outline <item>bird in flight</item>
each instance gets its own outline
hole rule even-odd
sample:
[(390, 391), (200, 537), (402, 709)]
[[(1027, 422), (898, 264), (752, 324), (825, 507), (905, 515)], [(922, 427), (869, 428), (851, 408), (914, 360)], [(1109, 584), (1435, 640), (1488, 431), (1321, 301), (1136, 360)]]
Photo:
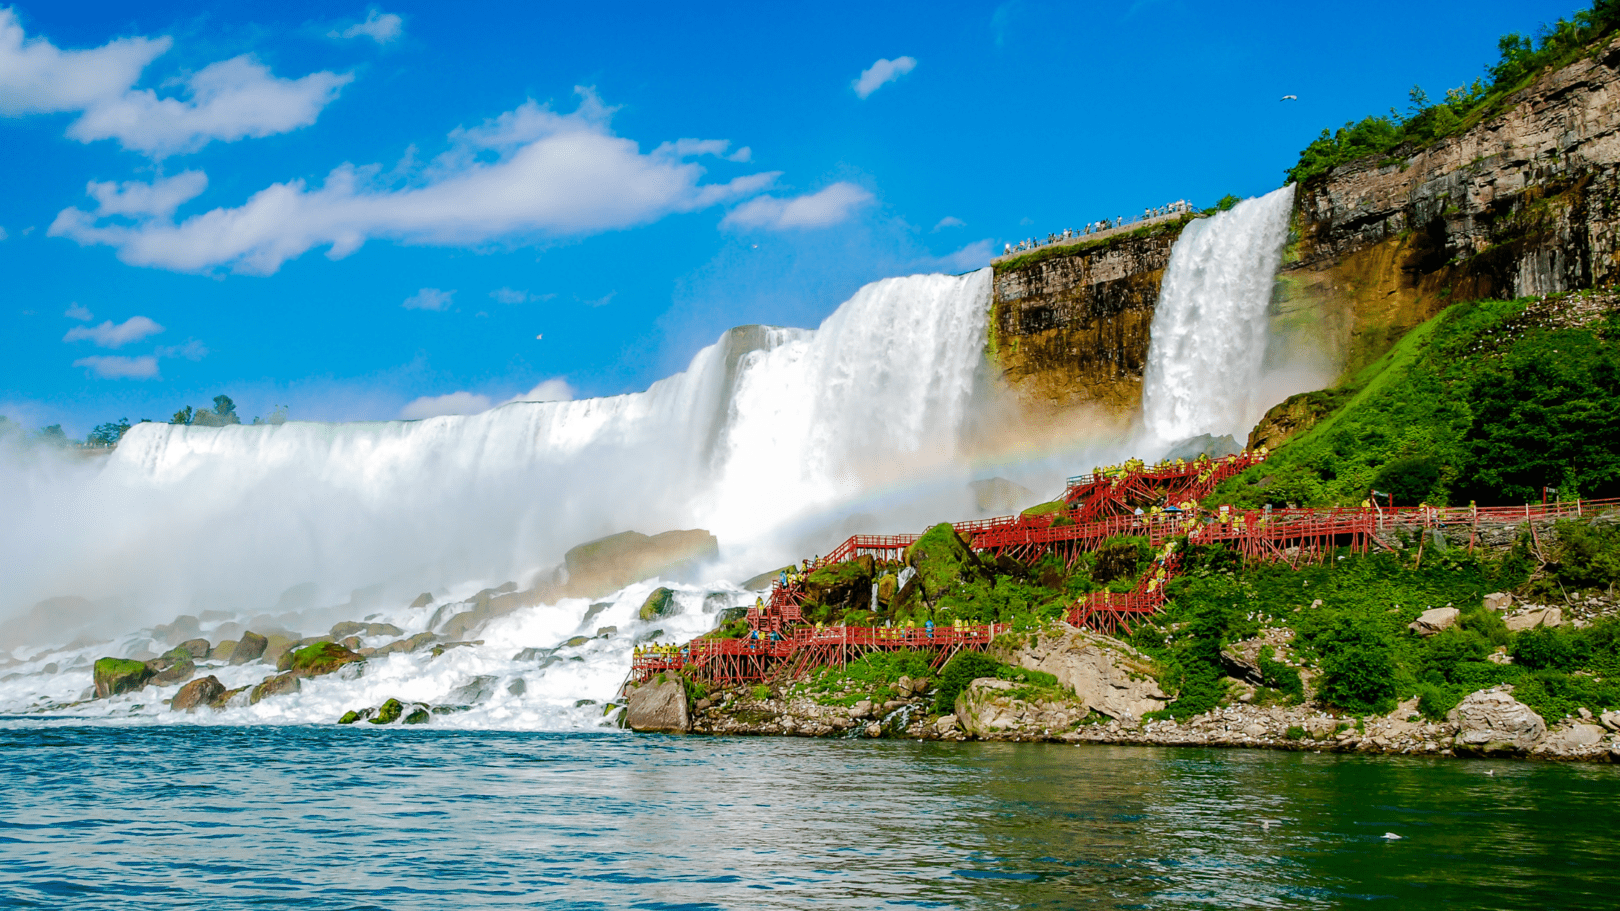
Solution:
[(1297, 95), (1289, 94), (1281, 97), (1281, 101), (1297, 100)]

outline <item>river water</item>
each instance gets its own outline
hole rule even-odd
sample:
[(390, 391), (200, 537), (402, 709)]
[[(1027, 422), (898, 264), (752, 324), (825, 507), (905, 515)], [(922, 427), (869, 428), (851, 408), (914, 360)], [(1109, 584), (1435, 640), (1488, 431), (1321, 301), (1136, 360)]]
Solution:
[(1381, 758), (1251, 751), (657, 736), (282, 726), (112, 728), (15, 719), (0, 724), (0, 906), (24, 908), (377, 909), (542, 907), (562, 909), (835, 908), (1137, 908), (1326, 907), (1613, 908), (1620, 885), (1611, 811), (1620, 803), (1620, 774), (1613, 767)]

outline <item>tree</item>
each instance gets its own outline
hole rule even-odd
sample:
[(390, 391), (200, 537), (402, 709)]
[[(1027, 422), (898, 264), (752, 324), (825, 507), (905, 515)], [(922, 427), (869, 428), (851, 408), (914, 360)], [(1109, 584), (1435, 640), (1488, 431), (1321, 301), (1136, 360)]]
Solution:
[(38, 430), (35, 435), (36, 440), (42, 443), (65, 448), (69, 445), (69, 441), (60, 424), (53, 424)]
[(89, 433), (86, 439), (86, 446), (92, 448), (112, 448), (116, 446), (126, 432), (132, 427), (127, 418), (122, 418), (117, 422), (110, 422), (99, 425)]
[(170, 424), (188, 425), (192, 423), (194, 415), (192, 407), (188, 405), (182, 409), (177, 411), (171, 419)]
[(1394, 704), (1395, 689), (1393, 654), (1386, 637), (1372, 622), (1343, 616), (1327, 628), (1316, 644), (1321, 656), (1319, 695), (1328, 704), (1357, 713), (1388, 711)]
[(200, 426), (211, 426), (218, 427), (241, 423), (236, 413), (234, 403), (229, 396), (221, 394), (214, 397), (214, 407), (210, 410), (205, 408), (196, 410), (191, 423)]

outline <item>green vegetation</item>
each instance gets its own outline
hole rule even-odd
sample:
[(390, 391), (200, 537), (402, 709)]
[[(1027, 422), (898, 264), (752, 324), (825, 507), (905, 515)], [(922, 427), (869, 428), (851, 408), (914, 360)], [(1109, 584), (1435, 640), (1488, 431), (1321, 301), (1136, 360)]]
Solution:
[(827, 666), (816, 672), (804, 683), (796, 686), (796, 692), (808, 696), (821, 704), (851, 706), (863, 699), (882, 701), (898, 697), (896, 682), (903, 676), (919, 679), (930, 677), (930, 653), (901, 650), (893, 652), (880, 652), (871, 654), (842, 666)]
[(1516, 33), (1504, 36), (1498, 41), (1499, 61), (1487, 69), (1488, 79), (1448, 90), (1443, 101), (1432, 103), (1423, 89), (1415, 86), (1409, 94), (1409, 107), (1405, 116), (1391, 108), (1389, 116), (1371, 116), (1331, 132), (1326, 130), (1301, 153), (1299, 160), (1286, 174), (1287, 182), (1304, 182), (1346, 162), (1373, 156), (1403, 158), (1419, 148), (1463, 131), (1501, 111), (1508, 96), (1528, 86), (1541, 73), (1567, 65), (1593, 51), (1595, 45), (1620, 27), (1620, 0), (1597, 0), (1590, 9), (1574, 13), (1568, 20), (1560, 19), (1554, 26), (1545, 26), (1536, 41)]
[(1128, 240), (1136, 240), (1167, 233), (1177, 233), (1197, 215), (1188, 214), (1178, 218), (1141, 226), (1128, 232), (1087, 240), (1046, 245), (1025, 252), (995, 265), (997, 272), (1014, 270), (1027, 267), (1051, 258), (1081, 255)]
[(96, 660), (93, 669), (93, 676), (96, 695), (103, 698), (141, 689), (154, 674), (142, 661), (106, 657)]
[(346, 664), (363, 660), (360, 655), (336, 643), (324, 641), (287, 652), (278, 663), (278, 671), (289, 671), (301, 676), (313, 676), (331, 673)]
[(934, 700), (934, 711), (941, 715), (951, 713), (960, 694), (973, 680), (981, 678), (996, 678), (1026, 685), (1007, 692), (1010, 697), (1024, 699), (1046, 695), (1059, 695), (1064, 692), (1056, 677), (1048, 673), (1010, 666), (985, 654), (976, 652), (960, 652), (942, 668)]
[[(1294, 654), (1314, 673), (1315, 701), (1354, 714), (1387, 713), (1399, 701), (1417, 697), (1419, 713), (1439, 720), (1468, 693), (1499, 684), (1513, 684), (1515, 697), (1553, 723), (1582, 707), (1597, 711), (1620, 706), (1620, 619), (1603, 619), (1584, 629), (1538, 628), (1515, 634), (1481, 603), (1485, 592), (1524, 588), (1536, 565), (1522, 545), (1498, 557), (1441, 554), (1422, 563), (1398, 554), (1339, 554), (1326, 565), (1293, 570), (1284, 565), (1242, 566), (1236, 555), (1222, 547), (1194, 547), (1187, 557), (1187, 573), (1172, 583), (1166, 611), (1135, 631), (1129, 641), (1159, 664), (1161, 683), (1174, 698), (1159, 717), (1184, 718), (1214, 709), (1230, 697), (1220, 650), (1270, 627), (1292, 629)], [(1264, 649), (1258, 662), (1264, 679), (1256, 702), (1295, 701), (1306, 695), (1299, 671)], [(1620, 555), (1620, 534), (1610, 525), (1568, 532), (1560, 526), (1561, 551), (1587, 553), (1595, 546), (1606, 560)], [(1461, 616), (1456, 626), (1424, 639), (1406, 628), (1424, 609), (1457, 606)]]
[(1257, 508), (1265, 504), (1315, 506), (1360, 504), (1374, 489), (1394, 495), (1396, 505), (1464, 503), (1515, 504), (1540, 500), (1543, 487), (1553, 487), (1564, 500), (1620, 495), (1620, 347), (1620, 314), (1578, 327), (1559, 327), (1555, 318), (1569, 299), (1458, 303), (1407, 334), (1392, 350), (1330, 394), (1345, 404), (1309, 430), (1278, 449), (1269, 460), (1223, 483), (1204, 505)]

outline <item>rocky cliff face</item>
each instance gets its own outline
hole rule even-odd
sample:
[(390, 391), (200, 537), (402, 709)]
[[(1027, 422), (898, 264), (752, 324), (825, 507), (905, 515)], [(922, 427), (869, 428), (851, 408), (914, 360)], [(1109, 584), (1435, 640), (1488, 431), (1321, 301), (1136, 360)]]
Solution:
[(1153, 312), (1172, 246), (1188, 219), (1178, 219), (1088, 244), (1045, 249), (996, 264), (991, 322), (991, 354), (1004, 380), (1023, 402), (1037, 411), (1064, 411), (1080, 406), (1099, 406), (1112, 413), (1134, 412), (1139, 406)]
[(1284, 266), (1283, 304), (1296, 309), (1320, 309), (1330, 334), (1329, 348), (1343, 352), (1347, 371), (1374, 361), (1408, 330), (1455, 301), (1540, 294), (1611, 283), (1620, 278), (1616, 231), (1620, 213), (1620, 43), (1619, 39), (1594, 56), (1547, 75), (1509, 100), (1506, 110), (1463, 133), (1400, 159), (1359, 161), (1338, 168), (1298, 189), (1294, 243)]

